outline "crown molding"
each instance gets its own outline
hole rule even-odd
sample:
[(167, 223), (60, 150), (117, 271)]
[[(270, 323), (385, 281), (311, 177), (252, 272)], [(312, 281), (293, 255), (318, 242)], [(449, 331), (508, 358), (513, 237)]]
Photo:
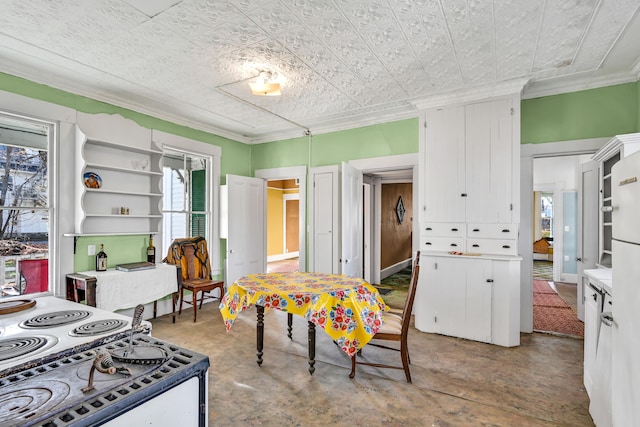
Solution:
[(586, 75), (579, 77), (575, 75), (570, 76), (536, 81), (532, 81), (525, 89), (523, 93), (522, 99), (529, 99), (581, 91), (627, 83), (635, 82), (639, 80), (640, 68), (640, 61), (631, 73), (620, 73), (600, 76)]
[(530, 80), (527, 78), (520, 78), (493, 84), (474, 87), (472, 88), (460, 89), (419, 100), (415, 100), (412, 102), (415, 107), (420, 110), (448, 105), (467, 103), (493, 98), (517, 94), (521, 94), (524, 88)]

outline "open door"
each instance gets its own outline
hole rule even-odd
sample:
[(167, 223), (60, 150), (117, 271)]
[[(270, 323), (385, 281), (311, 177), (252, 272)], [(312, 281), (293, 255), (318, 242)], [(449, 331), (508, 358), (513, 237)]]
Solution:
[(599, 177), (598, 162), (594, 161), (589, 161), (581, 164), (581, 177), (579, 181), (578, 202), (578, 238), (577, 271), (578, 286), (577, 287), (577, 313), (580, 320), (584, 321), (584, 290), (588, 283), (588, 278), (584, 275), (583, 271), (587, 269), (594, 269), (598, 260), (598, 238), (599, 234), (598, 230), (599, 212)]
[(354, 277), (358, 277), (362, 278), (363, 272), (362, 262), (363, 242), (363, 175), (361, 171), (343, 161), (342, 166), (342, 185), (341, 210), (342, 214), (341, 229), (341, 240), (342, 244), (341, 257), (342, 274)]
[(249, 274), (262, 273), (266, 271), (266, 228), (265, 223), (266, 213), (266, 181), (260, 178), (231, 175), (227, 175), (226, 180), (228, 191), (228, 230), (226, 260), (226, 280), (228, 286), (240, 278)]

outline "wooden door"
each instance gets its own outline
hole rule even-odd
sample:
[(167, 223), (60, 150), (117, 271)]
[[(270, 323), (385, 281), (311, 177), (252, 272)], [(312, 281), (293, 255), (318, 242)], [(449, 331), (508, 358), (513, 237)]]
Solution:
[(285, 201), (285, 247), (286, 253), (298, 252), (299, 248), (299, 200), (295, 199), (290, 199)]

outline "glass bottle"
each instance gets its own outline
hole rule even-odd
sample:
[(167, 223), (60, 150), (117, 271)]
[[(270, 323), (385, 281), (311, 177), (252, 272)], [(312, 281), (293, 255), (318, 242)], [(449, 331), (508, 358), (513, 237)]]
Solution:
[(147, 261), (155, 264), (155, 256), (156, 250), (154, 246), (153, 245), (153, 239), (152, 235), (150, 235), (149, 242), (149, 244), (147, 248)]
[(107, 269), (107, 255), (104, 251), (104, 247), (103, 244), (100, 244), (100, 251), (97, 253), (96, 258), (96, 271), (106, 271)]

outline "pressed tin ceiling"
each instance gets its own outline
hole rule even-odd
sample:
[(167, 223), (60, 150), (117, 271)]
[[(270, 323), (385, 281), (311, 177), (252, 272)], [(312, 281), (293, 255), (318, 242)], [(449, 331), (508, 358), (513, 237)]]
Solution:
[[(634, 81), (640, 76), (640, 2), (636, 0), (279, 0), (0, 0), (0, 71), (248, 143), (264, 142), (326, 131), (349, 128), (417, 116), (418, 109), (471, 93), (489, 93), (499, 85), (523, 84), (525, 98)], [(252, 96), (247, 82), (262, 70), (278, 74), (282, 96), (262, 97)]]

